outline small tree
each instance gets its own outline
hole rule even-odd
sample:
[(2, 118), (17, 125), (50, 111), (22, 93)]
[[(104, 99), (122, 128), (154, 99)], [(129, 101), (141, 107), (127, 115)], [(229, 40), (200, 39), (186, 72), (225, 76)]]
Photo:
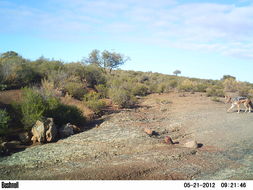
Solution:
[(227, 79), (231, 79), (236, 80), (236, 77), (229, 75), (222, 75), (224, 76), (220, 79), (223, 81)]
[(177, 75), (182, 73), (181, 72), (180, 70), (176, 70), (172, 73), (175, 74), (177, 77)]
[(95, 49), (89, 54), (88, 58), (85, 59), (84, 62), (89, 64), (93, 64), (97, 65), (102, 68), (106, 71), (108, 69), (111, 74), (112, 69), (116, 69), (117, 68), (121, 65), (122, 65), (127, 61), (130, 59), (119, 53), (114, 52), (110, 52), (106, 50), (104, 50), (100, 55), (100, 51)]
[(101, 66), (101, 58), (100, 51), (96, 49), (95, 49), (93, 50), (92, 50), (88, 57), (89, 58), (84, 59), (84, 62), (91, 64), (94, 64), (98, 66)]

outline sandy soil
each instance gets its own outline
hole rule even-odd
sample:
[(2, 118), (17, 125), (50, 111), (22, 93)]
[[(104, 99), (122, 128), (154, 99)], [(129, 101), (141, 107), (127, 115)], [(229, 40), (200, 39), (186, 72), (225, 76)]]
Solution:
[[(202, 93), (170, 93), (168, 94), (153, 94), (141, 99), (139, 107), (135, 109), (125, 110), (108, 114), (99, 120), (87, 127), (88, 130), (55, 143), (35, 146), (7, 157), (0, 158), (0, 179), (7, 179), (253, 179), (252, 152), (253, 117), (252, 113), (225, 113), (228, 106), (221, 102), (213, 102)], [(195, 139), (199, 144), (201, 148), (193, 149), (183, 147), (184, 143)], [(160, 135), (150, 137), (144, 133), (144, 128), (150, 128)], [(172, 145), (164, 144), (164, 136), (170, 136), (176, 144)]]

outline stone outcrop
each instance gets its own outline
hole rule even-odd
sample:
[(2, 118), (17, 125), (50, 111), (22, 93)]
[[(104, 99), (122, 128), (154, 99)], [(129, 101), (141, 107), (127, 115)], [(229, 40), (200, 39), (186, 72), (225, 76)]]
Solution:
[(45, 122), (46, 130), (46, 138), (47, 142), (51, 142), (55, 140), (57, 135), (57, 129), (54, 123), (52, 118), (47, 118)]
[(59, 132), (60, 138), (66, 138), (74, 134), (74, 129), (76, 129), (76, 126), (69, 123), (65, 124), (67, 125), (63, 125), (60, 129), (59, 127)]
[(31, 134), (28, 132), (23, 132), (18, 134), (19, 140), (20, 140), (22, 144), (26, 144), (30, 143), (31, 139)]
[(145, 128), (144, 131), (144, 132), (151, 137), (154, 133), (154, 131), (149, 128)]
[(38, 142), (43, 143), (47, 142), (51, 142), (55, 140), (57, 135), (57, 129), (54, 123), (52, 118), (46, 118), (43, 122), (38, 120), (35, 124), (31, 131), (33, 135), (31, 139), (33, 142), (34, 143), (38, 141)]
[(171, 138), (172, 137), (166, 136), (164, 139), (165, 143), (168, 144), (174, 144), (174, 143)]
[(198, 148), (198, 143), (194, 140), (192, 141), (186, 142), (183, 146), (187, 148), (194, 148), (194, 149)]

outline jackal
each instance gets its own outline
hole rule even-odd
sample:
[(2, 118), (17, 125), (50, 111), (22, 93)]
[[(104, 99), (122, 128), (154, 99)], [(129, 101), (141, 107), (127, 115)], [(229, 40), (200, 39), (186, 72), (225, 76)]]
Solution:
[(253, 110), (253, 105), (250, 99), (246, 97), (241, 97), (243, 96), (233, 98), (230, 96), (225, 96), (226, 103), (230, 103), (232, 104), (230, 108), (226, 111), (228, 112), (236, 106), (237, 106), (238, 114), (240, 111), (240, 105), (242, 104), (244, 105), (246, 109), (245, 110), (246, 113), (248, 109), (248, 112), (251, 112), (251, 107)]

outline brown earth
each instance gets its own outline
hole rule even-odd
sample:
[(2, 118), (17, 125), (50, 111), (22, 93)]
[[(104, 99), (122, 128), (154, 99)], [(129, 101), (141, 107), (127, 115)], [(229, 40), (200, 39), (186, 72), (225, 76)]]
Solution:
[[(252, 160), (252, 144), (251, 140), (253, 132), (253, 120), (252, 113), (226, 113), (227, 105), (221, 102), (213, 102), (203, 93), (170, 93), (168, 94), (153, 94), (141, 99), (139, 107), (132, 109), (119, 111), (105, 115), (101, 119), (89, 126), (94, 128), (54, 143), (30, 147), (23, 151), (0, 159), (0, 179), (253, 179)], [(199, 143), (197, 149), (183, 147), (184, 143), (195, 140)], [(163, 143), (166, 136), (170, 136), (175, 144), (171, 145)], [(147, 135), (144, 131), (145, 127), (157, 132), (151, 136)]]

